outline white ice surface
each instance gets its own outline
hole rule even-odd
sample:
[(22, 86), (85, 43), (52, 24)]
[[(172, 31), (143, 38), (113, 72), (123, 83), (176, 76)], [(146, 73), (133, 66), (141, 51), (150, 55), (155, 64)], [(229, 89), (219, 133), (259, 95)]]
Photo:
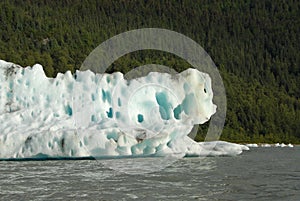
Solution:
[(258, 147), (258, 144), (253, 143), (251, 144), (246, 144), (247, 147)]
[(273, 147), (289, 147), (291, 148), (295, 146), (290, 143), (288, 144), (281, 143), (271, 144), (263, 143), (265, 144), (257, 144), (253, 143), (251, 144), (246, 144), (246, 146), (251, 148), (262, 147), (266, 148)]
[(73, 76), (69, 71), (64, 74), (58, 74), (56, 78), (47, 78), (41, 65), (37, 64), (32, 67), (23, 68), (14, 64), (0, 60), (0, 158), (17, 158), (47, 156), (55, 157), (114, 156), (152, 155), (157, 156), (172, 154), (178, 154), (202, 156), (209, 155), (234, 155), (239, 154), (244, 150), (248, 150), (247, 146), (224, 142), (205, 142), (197, 143), (187, 136), (195, 124), (201, 124), (209, 120), (216, 111), (216, 106), (212, 103), (213, 93), (211, 87), (211, 81), (209, 76), (194, 69), (189, 69), (175, 75), (153, 72), (144, 77), (128, 81), (123, 78), (123, 74), (118, 72), (111, 74), (95, 74), (90, 71), (82, 72), (78, 71)]
[(261, 147), (271, 147), (271, 145), (269, 144), (261, 144)]
[(291, 143), (287, 144), (287, 145), (283, 143), (277, 143), (276, 142), (275, 147), (290, 147), (290, 148), (294, 147)]

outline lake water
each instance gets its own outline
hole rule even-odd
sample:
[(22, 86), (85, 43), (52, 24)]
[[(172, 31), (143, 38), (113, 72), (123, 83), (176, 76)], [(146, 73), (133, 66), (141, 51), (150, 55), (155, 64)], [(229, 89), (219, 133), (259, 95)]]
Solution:
[[(110, 160), (80, 160), (34, 161), (0, 161), (0, 200), (7, 200), (296, 200), (300, 200), (300, 147), (293, 148), (252, 148), (239, 156), (229, 157), (185, 158), (176, 161), (168, 167), (158, 171), (142, 174), (128, 174), (109, 168)], [(128, 161), (137, 160), (144, 164), (155, 163), (156, 159), (145, 158), (143, 159), (115, 159), (115, 163), (129, 165)]]

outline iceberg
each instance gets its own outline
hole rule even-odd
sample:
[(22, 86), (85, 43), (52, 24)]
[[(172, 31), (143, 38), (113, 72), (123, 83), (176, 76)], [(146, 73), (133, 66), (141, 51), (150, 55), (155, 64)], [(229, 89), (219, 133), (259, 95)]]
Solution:
[(261, 144), (261, 148), (262, 147), (268, 148), (271, 147), (271, 145), (269, 144), (264, 143), (266, 144)]
[(293, 148), (294, 147), (291, 143), (287, 144), (281, 143), (282, 144), (278, 143), (277, 143), (273, 146), (278, 147), (282, 147), (280, 148), (284, 147), (288, 147)]
[(0, 60), (0, 158), (20, 158), (51, 157), (112, 157), (135, 156), (164, 156), (170, 154), (186, 156), (227, 155), (237, 155), (249, 147), (220, 141), (214, 142), (196, 142), (187, 136), (195, 125), (206, 123), (216, 111), (216, 107), (213, 103), (213, 94), (210, 76), (195, 69), (189, 69), (174, 75), (164, 73), (152, 72), (145, 76), (130, 80), (126, 80), (121, 72), (117, 72), (110, 74), (96, 74), (90, 71), (77, 71), (73, 76), (70, 71), (63, 74), (59, 73), (55, 78), (49, 78), (45, 76), (42, 66), (38, 64), (24, 68), (15, 64)]
[(246, 144), (247, 147), (251, 147), (254, 148), (259, 147), (258, 144), (254, 143), (249, 143), (251, 144)]

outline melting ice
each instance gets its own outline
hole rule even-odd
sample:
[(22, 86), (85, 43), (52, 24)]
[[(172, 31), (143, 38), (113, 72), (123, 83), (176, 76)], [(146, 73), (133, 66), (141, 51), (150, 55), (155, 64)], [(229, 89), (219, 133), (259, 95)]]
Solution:
[(240, 153), (248, 147), (225, 142), (205, 142), (197, 143), (187, 136), (195, 124), (204, 124), (217, 110), (212, 100), (213, 96), (210, 77), (206, 74), (193, 69), (189, 69), (178, 74), (174, 75), (163, 73), (153, 72), (144, 77), (128, 80), (124, 79), (123, 74), (118, 72), (111, 74), (95, 74), (90, 71), (77, 71), (73, 76), (69, 71), (64, 74), (58, 74), (56, 78), (47, 78), (41, 65), (37, 64), (32, 67), (23, 68), (17, 65), (0, 60), (0, 158), (28, 158), (42, 156), (60, 157), (109, 156), (143, 156), (147, 155), (160, 156), (169, 154), (200, 155), (234, 155)]

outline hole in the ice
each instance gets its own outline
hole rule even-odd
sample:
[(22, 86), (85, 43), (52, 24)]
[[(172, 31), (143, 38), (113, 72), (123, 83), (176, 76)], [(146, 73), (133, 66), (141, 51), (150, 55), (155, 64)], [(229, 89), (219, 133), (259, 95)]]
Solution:
[(159, 110), (161, 118), (164, 120), (168, 120), (170, 119), (170, 115), (169, 112), (171, 108), (171, 106), (169, 102), (168, 101), (167, 95), (163, 92), (158, 92), (154, 95), (156, 96), (156, 100), (159, 106)]
[(104, 90), (102, 88), (102, 101), (105, 102), (106, 100), (106, 94)]
[(107, 114), (108, 119), (109, 118), (113, 118), (113, 109), (111, 108), (110, 107), (108, 112), (106, 112)]
[(171, 148), (171, 142), (170, 140), (167, 144), (168, 147)]
[(122, 99), (118, 98), (118, 106), (121, 107), (122, 103), (121, 105), (121, 100)]
[(118, 137), (114, 136), (107, 136), (106, 138), (109, 140), (113, 140), (113, 143), (114, 141), (117, 145), (118, 141)]
[(111, 82), (109, 81), (111, 81), (109, 76), (106, 77), (106, 82), (109, 83)]
[(144, 121), (144, 118), (142, 114), (138, 114), (137, 116), (139, 124), (140, 123)]
[(95, 115), (92, 115), (91, 117), (91, 121), (94, 122), (96, 122), (96, 118)]
[(73, 111), (72, 110), (71, 106), (69, 105), (68, 104), (65, 108), (65, 113), (69, 115), (70, 116), (72, 116)]
[(173, 110), (174, 117), (179, 120), (180, 120), (180, 115), (182, 111), (182, 108), (180, 104)]
[(6, 96), (7, 96), (8, 99), (12, 98), (12, 93), (11, 92), (7, 92)]
[(61, 140), (60, 146), (61, 144), (62, 152), (64, 152), (65, 144), (65, 139), (63, 137)]
[(111, 95), (109, 91), (104, 91), (102, 88), (102, 99), (104, 103), (106, 100), (110, 103), (111, 101)]
[(25, 146), (28, 147), (32, 139), (31, 135), (30, 137), (29, 135), (25, 141)]

